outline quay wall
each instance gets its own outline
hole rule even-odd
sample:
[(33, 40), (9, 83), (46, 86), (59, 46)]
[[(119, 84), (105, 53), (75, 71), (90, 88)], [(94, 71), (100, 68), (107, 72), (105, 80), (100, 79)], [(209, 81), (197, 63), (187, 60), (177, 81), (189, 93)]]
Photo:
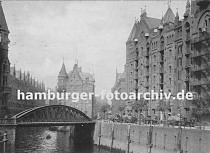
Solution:
[[(5, 149), (5, 153), (14, 153), (15, 151), (15, 145), (16, 127), (14, 126), (0, 126), (0, 133), (2, 134), (6, 134), (6, 140), (7, 138)], [(4, 143), (0, 144), (3, 146), (2, 144)], [(1, 153), (1, 149), (0, 152)]]
[(110, 148), (110, 150), (114, 149), (119, 150), (126, 153), (210, 153), (210, 130), (193, 129), (179, 128), (168, 127), (148, 126), (144, 126), (135, 124), (119, 123), (112, 123), (98, 122), (95, 124), (94, 139), (94, 144), (100, 147), (105, 147)]

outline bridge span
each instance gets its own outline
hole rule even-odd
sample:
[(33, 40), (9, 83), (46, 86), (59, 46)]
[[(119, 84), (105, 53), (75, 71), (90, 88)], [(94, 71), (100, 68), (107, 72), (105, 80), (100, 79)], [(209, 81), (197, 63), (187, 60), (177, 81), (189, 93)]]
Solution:
[(95, 122), (90, 119), (87, 115), (80, 111), (72, 107), (64, 105), (49, 105), (47, 106), (36, 107), (34, 108), (28, 109), (17, 114), (11, 118), (8, 118), (0, 119), (0, 126), (8, 126), (10, 125), (17, 126), (63, 126), (81, 124), (95, 124)]
[(70, 126), (71, 128), (70, 133), (79, 141), (77, 142), (82, 142), (91, 141), (93, 137), (95, 122), (90, 119), (87, 115), (80, 111), (72, 107), (64, 105), (49, 105), (47, 106), (43, 106), (29, 109), (21, 112), (17, 114), (11, 118), (4, 118), (0, 119), (0, 133), (7, 133), (7, 138), (8, 140), (7, 145), (10, 150), (6, 151), (9, 153), (11, 152), (11, 153), (15, 151), (15, 141), (16, 133), (17, 129), (18, 129), (25, 126), (30, 127), (36, 127), (41, 126), (45, 127), (54, 126)]

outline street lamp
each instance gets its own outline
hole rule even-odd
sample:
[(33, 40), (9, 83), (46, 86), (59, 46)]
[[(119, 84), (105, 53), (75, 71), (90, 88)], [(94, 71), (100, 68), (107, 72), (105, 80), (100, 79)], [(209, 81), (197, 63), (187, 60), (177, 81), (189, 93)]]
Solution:
[(179, 121), (179, 128), (181, 128), (181, 106), (182, 105), (178, 106), (179, 116), (180, 114)]

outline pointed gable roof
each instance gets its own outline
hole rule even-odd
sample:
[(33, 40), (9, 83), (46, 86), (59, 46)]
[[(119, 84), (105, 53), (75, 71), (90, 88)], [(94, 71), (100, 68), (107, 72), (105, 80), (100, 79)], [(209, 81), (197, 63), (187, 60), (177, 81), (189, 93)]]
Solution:
[(161, 19), (153, 18), (149, 17), (145, 17), (147, 18), (144, 18), (150, 29), (156, 28), (160, 25), (161, 21)]
[(67, 76), (67, 74), (64, 62), (63, 61), (62, 67), (59, 73), (59, 76)]
[(78, 66), (77, 68), (73, 68), (73, 70), (69, 72), (68, 77), (70, 79), (74, 77), (75, 75), (78, 79), (79, 78), (81, 84), (83, 80), (82, 79), (78, 70)]
[(84, 72), (81, 72), (79, 73), (81, 78), (82, 78), (83, 81), (89, 81), (94, 82), (95, 80), (92, 74)]
[(163, 23), (167, 23), (171, 22), (174, 23), (175, 17), (175, 16), (171, 8), (169, 7), (166, 12), (163, 18)]
[(117, 82), (122, 78), (123, 74), (124, 73), (116, 73), (116, 82)]
[(0, 1), (0, 28), (5, 30), (9, 32), (7, 24), (3, 10), (3, 9)]
[(136, 22), (135, 22), (130, 34), (127, 41), (133, 41), (133, 40), (135, 37), (137, 33), (137, 30), (138, 26)]
[(74, 73), (76, 73), (81, 80), (82, 81), (86, 81), (95, 82), (94, 76), (91, 74), (86, 72), (82, 72), (81, 69), (82, 68), (77, 66), (79, 65), (75, 64), (73, 70), (68, 73), (68, 78), (71, 78)]

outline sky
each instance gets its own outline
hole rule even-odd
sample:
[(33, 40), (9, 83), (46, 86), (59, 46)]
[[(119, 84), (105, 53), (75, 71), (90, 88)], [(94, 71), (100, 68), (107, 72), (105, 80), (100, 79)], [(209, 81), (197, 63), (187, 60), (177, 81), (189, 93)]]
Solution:
[[(118, 72), (123, 72), (125, 63), (126, 47), (126, 42), (136, 19), (140, 20), (141, 8), (146, 8), (147, 16), (151, 17), (160, 18), (164, 15), (168, 7), (168, 1), (3, 1), (2, 4), (10, 33), (9, 36), (10, 41), (9, 48), (9, 58), (12, 66), (15, 65), (16, 69), (23, 71), (28, 71), (36, 78), (41, 81), (44, 81), (46, 87), (55, 88), (57, 81), (57, 77), (62, 65), (63, 57), (67, 71), (67, 73), (72, 70), (76, 57), (78, 60), (78, 64), (82, 67), (82, 71), (93, 73), (95, 78), (96, 93), (99, 93), (103, 90), (110, 91), (115, 82), (116, 74), (116, 68)], [(185, 10), (186, 1), (172, 1), (170, 5), (175, 15), (178, 7), (179, 17), (182, 18)]]

